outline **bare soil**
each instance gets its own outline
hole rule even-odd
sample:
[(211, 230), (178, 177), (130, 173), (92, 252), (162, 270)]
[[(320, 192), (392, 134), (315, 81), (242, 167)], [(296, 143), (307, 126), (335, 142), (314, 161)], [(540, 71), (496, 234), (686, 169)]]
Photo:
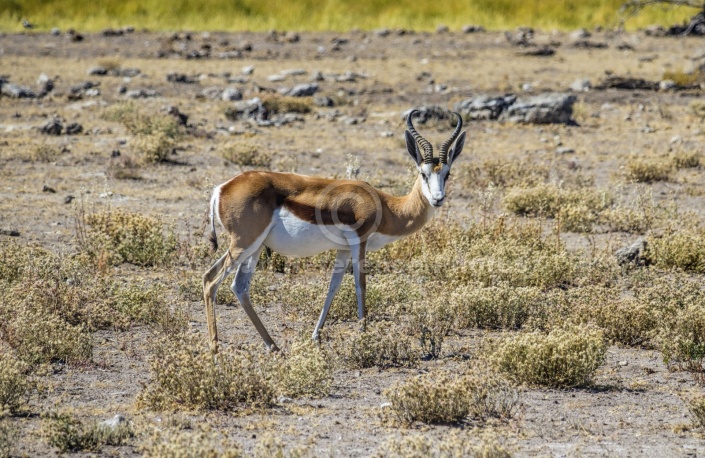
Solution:
[[(78, 43), (63, 35), (30, 34), (0, 35), (0, 72), (16, 83), (34, 88), (41, 72), (56, 80), (55, 90), (41, 100), (0, 98), (0, 229), (18, 230), (20, 243), (37, 242), (56, 251), (70, 253), (76, 249), (74, 220), (76, 200), (94, 210), (110, 205), (148, 214), (160, 214), (177, 227), (180, 237), (201, 238), (209, 190), (242, 170), (221, 158), (221, 149), (247, 139), (274, 156), (273, 169), (323, 176), (344, 176), (349, 154), (360, 159), (360, 177), (390, 192), (402, 193), (412, 185), (411, 164), (404, 149), (402, 111), (431, 103), (451, 108), (455, 102), (474, 95), (519, 92), (528, 82), (532, 92), (565, 91), (576, 78), (587, 78), (596, 86), (608, 73), (660, 81), (664, 71), (686, 70), (705, 49), (701, 38), (653, 38), (640, 33), (620, 34), (595, 33), (589, 40), (608, 44), (602, 49), (573, 48), (566, 33), (537, 33), (537, 44), (562, 43), (551, 57), (524, 56), (499, 33), (462, 34), (392, 33), (388, 36), (365, 32), (335, 33), (300, 33), (297, 42), (288, 34), (229, 33), (170, 34), (139, 32), (116, 37), (88, 34)], [(667, 370), (658, 351), (612, 347), (591, 388), (568, 390), (522, 389), (520, 414), (513, 421), (484, 426), (512, 447), (518, 456), (704, 456), (705, 440), (692, 425), (682, 396), (703, 390), (689, 374)], [(570, 164), (595, 177), (595, 186), (628, 196), (637, 186), (623, 185), (623, 167), (629, 157), (702, 149), (703, 125), (687, 105), (703, 96), (700, 90), (676, 91), (593, 90), (577, 94), (576, 125), (519, 125), (489, 121), (469, 123), (466, 150), (458, 161), (478, 165), (491, 158), (521, 159), (528, 157), (558, 165)], [(484, 334), (452, 335), (445, 358), (422, 362), (420, 369), (336, 370), (332, 394), (322, 399), (285, 402), (272, 409), (234, 414), (187, 412), (194, 424), (206, 422), (252, 450), (259, 436), (270, 430), (289, 444), (309, 443), (316, 455), (369, 456), (390, 437), (421, 433), (441, 440), (454, 428), (470, 428), (474, 425), (395, 428), (379, 418), (382, 391), (396, 381), (422, 372), (462, 365)], [(126, 332), (101, 332), (95, 335), (95, 364), (87, 367), (59, 367), (46, 380), (53, 388), (44, 399), (32, 399), (30, 416), (11, 419), (20, 427), (19, 453), (34, 456), (56, 453), (38, 437), (40, 414), (54, 407), (72, 408), (85, 418), (106, 419), (119, 412), (157, 425), (165, 416), (137, 410), (133, 401), (149, 377), (146, 344), (151, 334), (139, 328)], [(140, 180), (118, 180), (106, 173), (114, 150), (130, 155), (129, 135), (122, 126), (99, 118), (104, 108), (125, 100), (118, 87), (154, 89), (160, 96), (135, 101), (150, 113), (175, 105), (200, 134), (188, 136), (169, 163), (142, 167)], [(259, 127), (243, 121), (228, 121), (223, 113), (229, 102), (196, 97), (207, 87), (237, 87), (246, 99), (310, 80), (316, 70), (326, 74), (359, 73), (357, 81), (321, 81), (320, 92), (341, 102), (334, 108), (316, 108), (302, 120), (282, 127)], [(703, 219), (705, 177), (702, 168), (679, 171), (673, 181), (650, 184), (655, 200), (671, 203)], [(218, 307), (220, 332), (226, 342), (260, 342), (243, 311), (232, 305)], [(315, 323), (289, 321), (281, 311), (281, 304), (255, 304), (276, 341), (286, 341)], [(451, 182), (445, 213), (460, 220), (476, 217), (483, 189), (463, 187)], [(592, 235), (564, 234), (571, 247), (616, 249), (637, 237), (620, 232)], [(83, 135), (48, 137), (37, 130), (54, 116), (84, 125)], [(178, 272), (121, 266), (116, 273), (127, 278), (156, 277), (174, 284), (173, 297), (177, 301)], [(89, 67), (107, 64), (140, 69), (139, 77), (88, 76)], [(63, 148), (60, 158), (48, 163), (26, 160), (28, 154), (42, 144)], [(69, 100), (70, 87), (85, 81), (99, 82), (100, 96)], [(201, 302), (186, 304), (194, 332), (206, 333)], [(446, 138), (447, 125), (419, 127), (435, 144)], [(140, 453), (134, 445), (103, 448), (103, 454), (123, 456)], [(306, 73), (273, 83), (267, 77), (288, 69), (303, 69)], [(194, 85), (167, 82), (167, 74), (176, 72), (196, 77)], [(188, 52), (210, 50), (210, 57), (187, 59)], [(554, 149), (561, 145), (575, 149), (573, 154), (557, 156)], [(246, 79), (241, 83), (227, 83), (226, 73)], [(219, 58), (219, 53), (239, 51), (239, 57)], [(252, 76), (241, 75), (242, 67), (255, 66)], [(77, 199), (70, 205), (63, 202), (69, 194)], [(42, 192), (45, 185), (57, 192)]]

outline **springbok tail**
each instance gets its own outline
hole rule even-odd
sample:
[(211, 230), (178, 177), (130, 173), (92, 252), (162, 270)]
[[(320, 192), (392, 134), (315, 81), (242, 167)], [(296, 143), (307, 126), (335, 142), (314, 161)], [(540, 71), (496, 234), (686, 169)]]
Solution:
[(214, 189), (210, 202), (209, 218), (210, 222), (210, 233), (208, 239), (211, 244), (211, 248), (214, 253), (217, 250), (218, 246), (217, 236), (215, 226), (215, 213), (218, 203), (220, 192), (220, 188), (218, 187)]

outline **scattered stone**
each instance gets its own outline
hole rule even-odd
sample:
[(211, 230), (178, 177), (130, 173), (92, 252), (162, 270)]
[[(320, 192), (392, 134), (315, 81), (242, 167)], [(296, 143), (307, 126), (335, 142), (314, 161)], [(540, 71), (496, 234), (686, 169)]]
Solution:
[(43, 126), (40, 130), (41, 133), (47, 135), (52, 135), (56, 136), (61, 135), (63, 130), (63, 126), (59, 119), (53, 119)]
[(635, 50), (634, 46), (624, 42), (623, 42), (616, 46), (618, 50), (627, 51), (633, 51)]
[[(432, 120), (439, 121), (451, 119), (452, 113), (447, 109), (443, 107), (435, 105), (431, 105), (429, 106), (424, 106), (417, 108), (417, 112), (414, 116), (414, 121), (419, 124), (425, 124)], [(403, 111), (402, 116), (403, 119), (407, 119), (412, 110)]]
[(519, 27), (513, 32), (505, 31), (505, 37), (509, 44), (513, 46), (519, 46), (523, 47), (534, 46), (533, 39), (534, 35), (534, 31), (532, 28), (524, 27)]
[(167, 76), (167, 81), (173, 83), (194, 84), (199, 81), (195, 78), (182, 73), (169, 73)]
[(549, 46), (542, 46), (534, 49), (530, 49), (517, 54), (524, 56), (545, 57), (549, 57), (555, 55), (555, 49)]
[(251, 65), (250, 66), (246, 66), (242, 68), (241, 73), (244, 75), (252, 75), (255, 69), (255, 66)]
[(441, 24), (437, 26), (436, 31), (437, 34), (444, 34), (449, 32), (449, 27), (443, 24)]
[(572, 82), (569, 87), (571, 91), (578, 92), (585, 92), (589, 91), (592, 87), (589, 79), (585, 78), (579, 78)]
[(29, 88), (15, 84), (5, 82), (7, 83), (0, 84), (0, 95), (13, 98), (36, 98), (37, 94)]
[(212, 100), (216, 100), (221, 98), (223, 93), (223, 90), (218, 87), (209, 87), (204, 89), (203, 89), (200, 94), (203, 98), (212, 99)]
[(483, 26), (479, 25), (466, 25), (462, 27), (462, 32), (466, 34), (477, 33), (485, 32), (485, 28)]
[(243, 97), (242, 93), (238, 90), (236, 88), (228, 87), (222, 91), (221, 98), (224, 101), (232, 101), (241, 100)]
[(575, 152), (576, 151), (572, 148), (568, 147), (558, 147), (556, 150), (556, 154), (561, 155), (574, 154)]
[(92, 88), (85, 91), (84, 95), (88, 97), (96, 97), (100, 95), (101, 94), (100, 89), (96, 88)]
[(313, 99), (314, 106), (315, 105), (321, 107), (333, 107), (334, 103), (333, 99), (327, 96), (321, 95), (315, 95)]
[(494, 120), (498, 119), (502, 112), (516, 100), (516, 95), (508, 95), (499, 97), (485, 96), (480, 96), (464, 100), (455, 104), (454, 109), (466, 118), (474, 120)]
[(578, 40), (571, 43), (570, 46), (574, 48), (591, 49), (603, 49), (608, 48), (607, 43), (601, 42), (596, 42), (588, 40)]
[(300, 97), (311, 96), (315, 94), (319, 90), (319, 86), (315, 83), (305, 83), (301, 84), (295, 86), (291, 89), (286, 92), (286, 96), (287, 95), (294, 97)]
[(105, 37), (112, 37), (121, 36), (125, 34), (124, 30), (120, 29), (115, 29), (109, 28), (101, 31), (101, 35)]
[(663, 80), (659, 82), (659, 90), (664, 91), (672, 90), (677, 88), (677, 84), (672, 80)]
[(167, 114), (175, 118), (178, 124), (182, 126), (186, 126), (188, 119), (188, 115), (185, 114), (179, 111), (178, 107), (174, 106), (166, 106), (163, 110)]
[(281, 76), (287, 77), (302, 76), (307, 74), (307, 71), (303, 69), (288, 69), (281, 72)]
[(56, 190), (51, 187), (47, 185), (44, 185), (42, 189), (42, 192), (51, 193), (56, 193)]
[[(114, 76), (128, 77), (131, 78), (138, 76), (141, 72), (139, 69), (135, 68), (123, 68), (119, 69), (115, 69), (116, 74)], [(113, 73), (111, 70), (110, 74), (113, 75)]]
[(84, 40), (84, 36), (73, 29), (69, 29), (68, 31), (67, 29), (66, 36), (73, 42), (81, 42)]
[(58, 28), (55, 27), (50, 30), (50, 34), (53, 36), (59, 36), (61, 34), (61, 30)]
[(143, 98), (156, 97), (160, 95), (154, 90), (144, 89), (136, 89), (134, 90), (126, 91), (124, 95), (128, 98), (136, 99)]
[(89, 81), (82, 82), (83, 83), (70, 87), (68, 96), (67, 96), (69, 100), (77, 100), (81, 99), (85, 95), (89, 95), (85, 93), (91, 89), (96, 88), (100, 84)]
[(39, 87), (38, 97), (43, 97), (54, 89), (54, 81), (50, 78), (43, 72), (38, 78), (37, 83)]
[(66, 126), (65, 130), (65, 134), (68, 135), (77, 135), (83, 132), (83, 127), (81, 124), (77, 123), (74, 122)]
[(639, 266), (643, 266), (647, 265), (648, 261), (645, 257), (645, 255), (647, 244), (646, 239), (640, 237), (637, 241), (626, 247), (620, 249), (615, 252), (616, 259), (619, 265), (633, 264)]
[(623, 361), (619, 361), (618, 364), (619, 366), (624, 367), (628, 366), (628, 361), (624, 360)]
[(108, 70), (106, 67), (100, 66), (95, 66), (88, 69), (88, 75), (96, 75), (101, 76), (106, 75), (108, 74)]
[(569, 38), (573, 41), (582, 40), (590, 37), (591, 33), (587, 30), (585, 28), (581, 28), (574, 31), (569, 34)]
[(4, 235), (14, 237), (18, 237), (20, 236), (20, 232), (15, 230), (1, 229), (0, 230), (0, 235)]
[(281, 404), (285, 403), (289, 403), (293, 402), (293, 399), (289, 397), (284, 396), (280, 396), (277, 400), (277, 403)]
[(69, 195), (64, 198), (64, 204), (69, 204), (76, 198), (72, 195)]
[(380, 37), (387, 37), (391, 32), (390, 30), (386, 28), (382, 28), (375, 31), (375, 34)]
[(118, 94), (125, 94), (127, 91), (127, 87), (123, 85), (119, 85), (117, 90)]
[(681, 136), (679, 135), (675, 135), (670, 139), (669, 143), (672, 144), (679, 144), (683, 142), (683, 140)]
[(649, 36), (660, 37), (666, 36), (666, 32), (665, 28), (660, 25), (651, 25), (645, 28), (644, 31), (645, 35)]
[(285, 80), (285, 76), (284, 76), (280, 74), (275, 74), (267, 77), (268, 81), (273, 82), (281, 82)]
[(101, 427), (110, 429), (114, 429), (127, 422), (126, 418), (120, 414), (116, 414), (113, 418), (103, 421), (98, 424)]
[(572, 119), (573, 105), (576, 100), (576, 96), (557, 93), (548, 93), (535, 96), (518, 98), (503, 112), (502, 117), (510, 121), (514, 122), (536, 124), (542, 124), (557, 123), (566, 124), (575, 123)]
[(659, 90), (659, 83), (642, 79), (641, 78), (625, 77), (610, 75), (595, 88), (600, 89), (607, 89), (609, 88), (631, 90)]

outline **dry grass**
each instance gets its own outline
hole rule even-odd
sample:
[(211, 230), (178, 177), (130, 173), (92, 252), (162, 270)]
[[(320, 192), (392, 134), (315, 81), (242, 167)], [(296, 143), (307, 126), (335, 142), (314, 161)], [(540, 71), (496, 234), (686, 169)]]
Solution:
[(227, 147), (223, 149), (222, 154), (223, 158), (237, 165), (244, 166), (270, 168), (272, 161), (271, 155), (261, 151), (262, 147), (245, 141)]
[(626, 178), (631, 181), (639, 183), (650, 183), (660, 181), (670, 181), (674, 166), (673, 162), (659, 158), (639, 158), (631, 157), (626, 165)]
[(647, 252), (646, 256), (652, 264), (662, 268), (669, 269), (674, 268), (693, 273), (705, 273), (705, 235), (701, 229), (689, 229), (677, 230), (669, 229), (660, 237), (652, 237), (648, 238)]
[(604, 361), (607, 348), (602, 331), (596, 328), (575, 326), (567, 329), (556, 329), (547, 334), (536, 332), (527, 333), (505, 338), (491, 343), (486, 350), (489, 363), (516, 383), (561, 388), (583, 386), (589, 383), (590, 379), (597, 369)]
[(445, 373), (432, 373), (418, 376), (397, 384), (386, 390), (384, 394), (391, 403), (391, 411), (393, 418), (402, 423), (409, 425), (417, 421), (429, 424), (453, 424), (464, 420), (481, 421), (491, 418), (511, 418), (518, 404), (518, 394), (505, 380), (494, 374), (483, 371), (477, 367), (464, 375), (458, 376)]
[(364, 332), (357, 330), (350, 331), (342, 330), (335, 335), (333, 343), (333, 349), (336, 355), (344, 366), (351, 369), (360, 369), (372, 367), (386, 368), (391, 367), (416, 367), (419, 362), (419, 349), (414, 347), (411, 337), (406, 334), (406, 329), (392, 322), (369, 322)]
[(373, 456), (377, 458), (445, 458), (458, 457), (481, 458), (510, 458), (512, 454), (509, 449), (501, 444), (497, 439), (489, 434), (482, 434), (479, 444), (475, 435), (455, 431), (444, 437), (441, 442), (420, 434), (406, 435), (399, 438), (391, 438), (379, 448)]
[(10, 350), (5, 348), (0, 344), (0, 372), (0, 419), (7, 413), (16, 413), (27, 401), (30, 388), (30, 382), (27, 374), (29, 370), (28, 364), (18, 359)]
[(200, 457), (205, 458), (240, 458), (244, 455), (239, 444), (225, 438), (217, 432), (202, 429), (194, 430), (155, 429), (152, 435), (141, 448), (143, 455), (150, 458)]
[(63, 453), (69, 452), (73, 453), (82, 451), (97, 452), (105, 445), (118, 446), (125, 444), (134, 434), (129, 423), (124, 422), (113, 428), (96, 423), (87, 424), (69, 413), (53, 413), (45, 416), (43, 427), (43, 434), (49, 444)]

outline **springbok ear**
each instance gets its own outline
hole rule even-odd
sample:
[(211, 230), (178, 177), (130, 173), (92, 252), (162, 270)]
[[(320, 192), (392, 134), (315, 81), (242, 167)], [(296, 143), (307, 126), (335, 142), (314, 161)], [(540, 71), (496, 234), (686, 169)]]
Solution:
[(449, 155), (449, 163), (452, 164), (455, 159), (459, 156), (462, 151), (464, 144), (466, 136), (466, 132), (464, 130), (459, 136), (456, 142), (454, 147), (450, 150)]
[(409, 130), (405, 130), (405, 137), (407, 150), (409, 154), (415, 162), (416, 166), (421, 165), (422, 159), (417, 143), (412, 135)]

